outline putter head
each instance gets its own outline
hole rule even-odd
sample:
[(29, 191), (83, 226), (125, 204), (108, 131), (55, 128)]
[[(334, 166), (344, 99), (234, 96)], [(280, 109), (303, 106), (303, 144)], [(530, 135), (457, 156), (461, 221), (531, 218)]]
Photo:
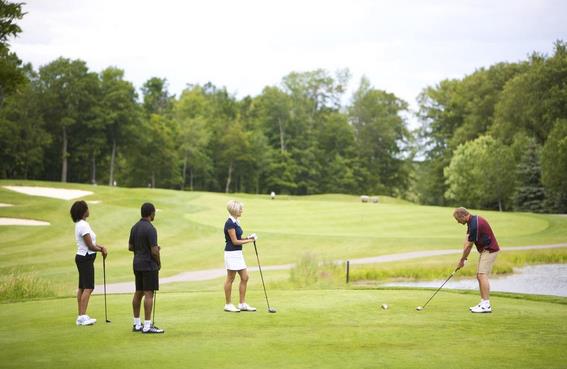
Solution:
[(111, 320), (106, 319), (106, 323), (111, 323)]
[(421, 306), (417, 306), (416, 309), (418, 311), (422, 311), (424, 308)]
[(268, 309), (269, 314), (270, 313), (276, 313), (277, 311), (275, 308), (271, 307)]

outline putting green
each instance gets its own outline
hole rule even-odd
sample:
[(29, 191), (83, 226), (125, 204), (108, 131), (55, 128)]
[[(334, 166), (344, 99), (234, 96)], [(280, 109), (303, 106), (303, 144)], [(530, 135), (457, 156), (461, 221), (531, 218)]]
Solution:
[[(3, 368), (112, 368), (176, 368), (180, 367), (203, 368), (446, 368), (562, 368), (566, 363), (567, 327), (565, 320), (567, 305), (541, 301), (531, 301), (493, 296), (494, 313), (479, 315), (470, 314), (467, 307), (477, 302), (477, 294), (461, 294), (441, 291), (424, 311), (416, 312), (415, 307), (424, 303), (433, 291), (401, 290), (338, 290), (270, 291), (270, 301), (279, 311), (275, 314), (266, 313), (261, 290), (250, 290), (249, 299), (259, 308), (259, 312), (234, 314), (222, 312), (223, 300), (222, 292), (159, 293), (157, 303), (156, 325), (166, 330), (166, 334), (149, 336), (131, 332), (130, 295), (111, 295), (108, 300), (111, 324), (104, 324), (103, 296), (93, 297), (88, 312), (99, 320), (96, 325), (89, 327), (75, 327), (75, 299), (69, 298), (17, 303), (0, 305), (3, 327), (0, 340), (3, 350)], [(387, 311), (380, 308), (381, 303), (389, 303)]]

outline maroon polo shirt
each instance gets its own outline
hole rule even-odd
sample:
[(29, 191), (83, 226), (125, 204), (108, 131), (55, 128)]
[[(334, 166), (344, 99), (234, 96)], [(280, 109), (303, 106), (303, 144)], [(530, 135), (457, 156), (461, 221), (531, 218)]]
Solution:
[(467, 223), (467, 231), (468, 241), (474, 243), (479, 253), (481, 253), (485, 250), (487, 250), (491, 253), (496, 252), (500, 250), (498, 243), (488, 222), (482, 217), (472, 215)]

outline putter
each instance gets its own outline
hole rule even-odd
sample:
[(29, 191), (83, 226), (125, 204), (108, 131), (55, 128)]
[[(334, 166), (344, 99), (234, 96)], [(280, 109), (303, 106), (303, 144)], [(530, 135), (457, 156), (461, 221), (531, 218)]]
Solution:
[(106, 281), (105, 262), (106, 257), (103, 257), (103, 277), (104, 295), (105, 314), (105, 319), (106, 323), (110, 323), (112, 322), (108, 319), (107, 308), (107, 299), (106, 294), (107, 296), (106, 287)]
[(259, 269), (263, 286), (265, 296), (268, 308), (268, 312), (271, 313), (276, 313), (276, 309), (272, 307), (270, 307), (267, 294), (265, 285), (261, 268), (260, 261), (258, 255), (256, 244), (256, 241), (254, 241), (254, 247), (257, 259)]
[(423, 306), (417, 306), (415, 310), (420, 311), (424, 310), (427, 305), (439, 291), (454, 275), (460, 268), (456, 268), (444, 282), (435, 292)]

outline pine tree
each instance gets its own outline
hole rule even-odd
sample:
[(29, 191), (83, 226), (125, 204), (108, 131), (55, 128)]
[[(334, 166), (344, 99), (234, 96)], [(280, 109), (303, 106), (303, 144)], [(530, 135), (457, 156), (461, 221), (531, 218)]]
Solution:
[(540, 154), (541, 148), (532, 140), (527, 147), (517, 167), (517, 181), (516, 190), (514, 194), (514, 209), (520, 211), (545, 212), (545, 191), (541, 181), (541, 171)]

